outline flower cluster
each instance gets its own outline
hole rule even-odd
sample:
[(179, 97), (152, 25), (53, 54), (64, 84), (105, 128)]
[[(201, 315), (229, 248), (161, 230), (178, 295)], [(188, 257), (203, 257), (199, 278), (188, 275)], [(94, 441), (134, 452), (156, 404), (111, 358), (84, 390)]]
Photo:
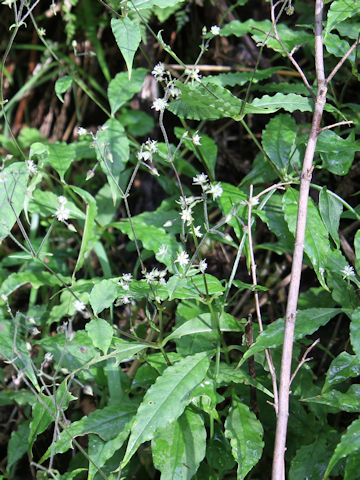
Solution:
[(194, 177), (193, 178), (193, 184), (201, 186), (202, 189), (204, 194), (207, 194), (212, 195), (214, 201), (217, 198), (221, 197), (223, 190), (220, 184), (221, 183), (216, 183), (210, 184), (210, 183), (206, 174), (202, 173)]
[(59, 205), (57, 210), (56, 211), (55, 215), (57, 218), (57, 220), (66, 224), (68, 219), (69, 219), (70, 211), (69, 209), (65, 207), (67, 201), (66, 197), (62, 196), (58, 196), (58, 201)]
[(26, 161), (26, 165), (30, 175), (35, 175), (37, 172), (37, 168), (33, 160), (30, 159)]
[(118, 285), (124, 289), (122, 290), (124, 290), (128, 291), (130, 288), (130, 284), (132, 280), (132, 274), (130, 273), (125, 273), (127, 274), (123, 274), (120, 280), (118, 281)]
[(152, 163), (153, 159), (153, 155), (158, 152), (157, 141), (148, 139), (146, 142), (141, 145), (140, 149), (137, 154), (138, 160), (142, 162), (142, 165), (149, 169), (151, 174), (156, 176), (160, 176), (156, 168)]
[(164, 276), (165, 278), (167, 271), (168, 270), (161, 270), (161, 271), (156, 268), (154, 268), (149, 272), (143, 272), (144, 276), (144, 278), (148, 284), (153, 283), (159, 281), (160, 284), (165, 285), (166, 283)]
[(185, 75), (186, 75), (188, 80), (191, 80), (192, 84), (195, 82), (197, 82), (201, 83), (201, 76), (199, 73), (199, 69), (197, 68), (185, 68)]

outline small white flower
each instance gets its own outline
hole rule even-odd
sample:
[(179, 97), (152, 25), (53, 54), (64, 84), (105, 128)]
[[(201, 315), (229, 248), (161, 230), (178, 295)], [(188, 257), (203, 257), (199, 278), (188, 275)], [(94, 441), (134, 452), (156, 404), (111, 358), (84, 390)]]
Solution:
[(196, 185), (201, 185), (201, 186), (207, 183), (208, 179), (208, 177), (206, 174), (202, 173), (200, 174), (199, 174), (194, 177), (193, 178), (193, 184)]
[(120, 304), (124, 305), (129, 304), (130, 304), (131, 300), (130, 302), (130, 297), (129, 295), (125, 295), (119, 299)]
[(199, 69), (197, 68), (186, 68), (185, 71), (185, 75), (187, 75), (189, 79), (191, 79), (193, 83), (194, 81), (201, 82), (201, 76), (199, 73)]
[(177, 98), (181, 95), (181, 90), (178, 88), (173, 84), (168, 88), (168, 89), (170, 96), (176, 99)]
[(158, 82), (164, 80), (165, 68), (164, 64), (160, 62), (154, 68), (152, 72), (152, 74)]
[(123, 281), (129, 283), (132, 281), (132, 274), (130, 273), (125, 273), (127, 274), (123, 274), (122, 277)]
[(46, 30), (43, 28), (39, 28), (38, 31), (39, 36), (43, 37), (44, 36), (46, 35)]
[(162, 244), (159, 249), (157, 253), (158, 256), (162, 256), (166, 254), (168, 249), (168, 247), (164, 244)]
[(49, 352), (47, 352), (46, 354), (45, 352), (44, 360), (47, 362), (51, 362), (53, 359), (53, 354)]
[(195, 227), (194, 228), (194, 232), (196, 237), (201, 238), (203, 235), (200, 230), (201, 228), (201, 226), (197, 226)]
[(0, 184), (5, 183), (6, 179), (6, 172), (1, 171), (0, 174)]
[(213, 196), (213, 200), (214, 200), (222, 195), (223, 191), (223, 190), (220, 184), (218, 182), (217, 184), (210, 185), (212, 186), (208, 189), (207, 193), (211, 194)]
[(343, 277), (341, 278), (346, 279), (350, 277), (354, 277), (355, 275), (354, 268), (352, 266), (348, 265), (346, 265), (341, 271)]
[(198, 135), (198, 131), (196, 131), (194, 135), (192, 137), (192, 141), (194, 145), (200, 146), (201, 144), (200, 139), (201, 141), (201, 138), (199, 134)]
[(1, 294), (1, 298), (6, 304), (8, 301), (8, 296), (4, 294)]
[(164, 111), (168, 104), (165, 99), (161, 98), (156, 98), (153, 103), (151, 108), (153, 108), (157, 111)]
[(13, 2), (14, 4), (16, 0), (3, 0), (2, 3), (4, 5), (10, 7), (8, 8), (12, 8)]
[(149, 139), (145, 142), (145, 146), (150, 153), (153, 154), (157, 152), (158, 152), (157, 142), (158, 141)]
[(70, 211), (67, 207), (66, 209), (63, 205), (60, 205), (55, 214), (57, 218), (57, 220), (64, 223), (69, 219)]
[(67, 198), (64, 196), (59, 196), (57, 199), (59, 204), (61, 205), (65, 205), (67, 202)]
[(78, 127), (77, 131), (77, 135), (79, 136), (83, 136), (88, 134), (88, 132), (85, 128), (81, 127)]
[(192, 213), (192, 209), (190, 208), (184, 208), (181, 213), (181, 218), (185, 223), (186, 221), (188, 226), (189, 225), (191, 224), (193, 220)]
[(27, 160), (26, 163), (27, 168), (29, 172), (31, 175), (35, 175), (37, 172), (37, 168), (33, 160)]
[(213, 35), (215, 36), (220, 34), (220, 27), (215, 25), (213, 26), (212, 26), (210, 30)]
[(83, 310), (86, 310), (86, 308), (85, 304), (81, 301), (77, 299), (77, 300), (74, 301), (73, 305), (76, 311), (81, 313), (85, 311)]
[(182, 267), (186, 266), (189, 262), (189, 256), (187, 252), (183, 251), (179, 253), (175, 261), (177, 263)]
[(199, 269), (201, 273), (204, 273), (206, 271), (207, 267), (207, 262), (205, 260), (201, 260), (199, 263)]
[(156, 280), (156, 272), (154, 272), (154, 268), (151, 272), (146, 272), (144, 276), (147, 283), (151, 283)]
[(163, 227), (167, 228), (172, 226), (174, 222), (173, 220), (170, 220), (166, 221), (163, 225)]

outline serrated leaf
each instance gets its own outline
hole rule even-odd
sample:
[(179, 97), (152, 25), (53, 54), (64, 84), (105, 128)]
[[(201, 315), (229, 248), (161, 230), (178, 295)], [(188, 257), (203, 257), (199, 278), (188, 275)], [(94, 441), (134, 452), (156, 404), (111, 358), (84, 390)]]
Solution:
[[(305, 241), (304, 249), (310, 260), (317, 275), (319, 282), (326, 290), (327, 288), (323, 274), (327, 266), (328, 256), (330, 252), (330, 244), (328, 236), (328, 232), (322, 221), (317, 208), (311, 199), (309, 199), (307, 214)], [(296, 230), (299, 194), (296, 190), (289, 188), (283, 197), (283, 209), (285, 214), (285, 218), (290, 231), (295, 235)]]
[(251, 104), (253, 106), (266, 109), (267, 108), (271, 109), (274, 111), (281, 109), (283, 109), (291, 113), (294, 111), (299, 110), (303, 112), (313, 110), (313, 103), (311, 99), (300, 95), (292, 94), (286, 94), (278, 93), (272, 96), (266, 95), (259, 98), (255, 98)]
[[(197, 317), (187, 321), (173, 331), (170, 335), (166, 337), (165, 342), (175, 338), (180, 338), (187, 335), (195, 335), (200, 333), (211, 332), (217, 332), (216, 327), (210, 313), (205, 313), (197, 316)], [(234, 317), (227, 313), (223, 313), (219, 319), (219, 325), (221, 331), (242, 331), (243, 327)]]
[(62, 94), (66, 92), (71, 85), (72, 83), (72, 79), (70, 76), (64, 75), (66, 76), (61, 77), (56, 80), (55, 87), (55, 92), (57, 96), (62, 103), (64, 103), (64, 98), (63, 100)]
[(232, 449), (232, 453), (238, 465), (237, 472), (237, 480), (243, 480), (247, 474), (257, 463), (261, 457), (264, 444), (262, 440), (263, 436), (263, 429), (261, 423), (245, 404), (235, 400), (230, 410), (225, 422), (225, 435), (230, 441)]
[(132, 429), (126, 452), (122, 464), (122, 468), (128, 463), (140, 445), (146, 441), (151, 440), (158, 429), (177, 419), (181, 415), (185, 408), (191, 391), (200, 383), (205, 376), (210, 363), (207, 353), (199, 353), (192, 356), (189, 356), (169, 367), (163, 373), (149, 389), (146, 393), (137, 413)]
[(349, 426), (346, 432), (342, 435), (341, 440), (338, 444), (332, 457), (331, 458), (323, 478), (327, 478), (327, 477), (340, 459), (355, 453), (360, 450), (360, 419), (357, 419)]
[(139, 46), (141, 39), (141, 33), (139, 24), (138, 24), (133, 21), (127, 16), (120, 19), (111, 18), (111, 27), (118, 46), (125, 60), (127, 66), (128, 72), (128, 77), (130, 81), (132, 74), (132, 69), (133, 59), (136, 52)]
[(328, 231), (335, 243), (338, 249), (340, 246), (340, 241), (338, 232), (339, 228), (340, 219), (343, 209), (343, 205), (333, 196), (328, 193), (326, 187), (323, 187), (320, 193), (319, 200), (319, 208), (322, 220)]
[(296, 136), (296, 122), (289, 114), (280, 114), (270, 120), (262, 134), (262, 140), (263, 148), (278, 171), (285, 175), (291, 158), (291, 151), (294, 145)]
[(359, 411), (360, 395), (360, 385), (354, 384), (345, 392), (342, 392), (338, 390), (333, 389), (314, 397), (302, 399), (302, 401), (309, 403), (313, 403), (325, 405), (334, 408), (339, 411), (343, 411), (352, 413), (356, 413)]
[(342, 382), (350, 378), (360, 376), (360, 358), (356, 355), (351, 355), (346, 352), (341, 352), (331, 363), (326, 375), (325, 383), (322, 389), (323, 394), (325, 392), (334, 385)]
[(327, 16), (327, 21), (325, 29), (325, 39), (327, 34), (341, 22), (359, 13), (360, 13), (360, 6), (355, 1), (347, 0), (335, 0), (331, 2), (331, 4)]
[(105, 309), (111, 306), (118, 295), (118, 289), (117, 285), (114, 280), (109, 279), (105, 279), (96, 284), (93, 288), (90, 294), (90, 303), (93, 310), (96, 315), (101, 312)]
[(25, 162), (16, 162), (3, 169), (0, 173), (0, 242), (9, 234), (15, 223), (17, 218), (20, 214), (24, 207), (24, 202), (26, 194), (27, 183), (29, 175)]
[[(295, 330), (295, 340), (300, 339), (315, 332), (319, 328), (324, 325), (336, 315), (340, 313), (342, 309), (336, 308), (312, 308), (305, 310), (300, 310), (297, 315)], [(282, 345), (283, 341), (285, 321), (282, 317), (269, 325), (256, 339), (254, 343), (245, 353), (241, 361), (242, 364), (248, 358), (256, 353), (264, 350), (267, 348), (275, 348)]]
[(128, 101), (137, 93), (141, 90), (147, 71), (145, 68), (141, 68), (133, 70), (131, 81), (125, 72), (118, 73), (110, 82), (108, 88), (108, 95), (112, 116)]
[(103, 319), (99, 318), (93, 318), (90, 322), (86, 324), (85, 328), (89, 336), (93, 342), (94, 346), (101, 349), (105, 356), (111, 343), (113, 335), (113, 329), (110, 324)]
[(184, 413), (176, 420), (165, 427), (158, 430), (155, 434), (152, 443), (152, 454), (155, 468), (161, 471), (161, 480), (190, 480), (192, 479), (205, 455), (206, 447), (206, 431), (202, 417), (189, 409), (185, 409)]
[(357, 356), (360, 358), (360, 308), (356, 308), (351, 315), (350, 334), (350, 338), (352, 347)]

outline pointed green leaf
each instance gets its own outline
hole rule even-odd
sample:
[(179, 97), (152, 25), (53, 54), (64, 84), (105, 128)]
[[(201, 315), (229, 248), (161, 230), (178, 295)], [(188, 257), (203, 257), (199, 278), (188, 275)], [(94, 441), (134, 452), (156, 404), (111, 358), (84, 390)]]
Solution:
[(270, 120), (262, 134), (262, 141), (263, 147), (268, 156), (279, 172), (286, 174), (291, 155), (291, 151), (294, 145), (296, 136), (296, 121), (288, 114), (280, 114)]
[(244, 404), (237, 401), (234, 401), (225, 422), (225, 435), (230, 441), (233, 455), (238, 465), (237, 474), (237, 480), (243, 480), (247, 474), (257, 463), (261, 457), (264, 444), (262, 440), (263, 436), (263, 429), (261, 424), (252, 411)]
[(254, 107), (266, 109), (266, 108), (271, 109), (274, 111), (281, 109), (291, 112), (298, 110), (303, 111), (313, 111), (313, 103), (311, 99), (300, 95), (292, 94), (286, 94), (278, 93), (272, 96), (266, 95), (260, 98), (255, 98), (251, 104)]
[(199, 353), (192, 356), (189, 356), (167, 368), (164, 372), (150, 388), (145, 395), (136, 415), (125, 455), (123, 460), (122, 467), (126, 465), (134, 454), (139, 446), (146, 441), (151, 440), (158, 429), (177, 419), (181, 415), (185, 408), (191, 392), (202, 380), (205, 376), (210, 363), (207, 353)]
[(322, 393), (323, 393), (330, 389), (334, 385), (342, 382), (350, 378), (360, 376), (360, 356), (355, 355), (351, 355), (346, 352), (341, 352), (331, 363), (326, 375), (325, 383), (322, 389)]
[(360, 150), (360, 145), (354, 140), (354, 133), (352, 133), (345, 139), (330, 130), (325, 130), (319, 135), (316, 148), (316, 151), (319, 152), (323, 161), (323, 168), (337, 175), (346, 175), (348, 172), (353, 162), (355, 153)]
[(111, 306), (118, 295), (118, 289), (117, 285), (114, 280), (110, 279), (105, 279), (96, 284), (93, 288), (90, 294), (90, 303), (95, 314), (96, 315), (101, 312), (105, 309)]
[(302, 399), (303, 402), (320, 404), (329, 406), (338, 410), (352, 413), (356, 413), (359, 411), (360, 397), (360, 385), (354, 384), (345, 392), (342, 392), (338, 390), (333, 389), (315, 397), (313, 397)]
[[(322, 286), (327, 289), (323, 275), (326, 267), (330, 250), (330, 245), (328, 236), (328, 232), (322, 221), (317, 208), (311, 199), (309, 199), (307, 217), (304, 249), (310, 260), (317, 275), (319, 281)], [(283, 207), (285, 214), (285, 218), (288, 224), (289, 229), (295, 236), (298, 208), (299, 194), (296, 190), (289, 188), (283, 197)]]
[[(305, 310), (300, 310), (297, 314), (295, 330), (295, 339), (300, 339), (315, 332), (319, 328), (324, 325), (336, 315), (340, 313), (342, 309), (336, 308), (312, 308)], [(255, 342), (245, 353), (241, 361), (241, 363), (254, 354), (267, 348), (274, 348), (282, 345), (283, 341), (285, 321), (282, 317), (272, 323), (257, 337)]]
[(137, 93), (141, 90), (147, 71), (145, 68), (134, 69), (133, 71), (131, 80), (129, 80), (128, 75), (124, 72), (118, 73), (110, 82), (108, 88), (108, 95), (112, 116), (128, 101)]
[(115, 350), (111, 352), (113, 353), (117, 363), (131, 360), (138, 352), (146, 348), (148, 348), (148, 344), (144, 344), (140, 343), (127, 341), (113, 336), (111, 347)]
[(185, 409), (184, 413), (176, 420), (165, 427), (158, 429), (154, 436), (152, 443), (152, 454), (155, 468), (161, 471), (161, 480), (190, 480), (192, 479), (205, 455), (206, 447), (206, 431), (202, 417), (189, 409)]
[(341, 22), (355, 15), (360, 13), (360, 8), (359, 4), (355, 1), (347, 0), (335, 0), (331, 2), (331, 4), (327, 16), (327, 21), (325, 29), (325, 36), (329, 32), (334, 28)]
[(132, 65), (134, 56), (139, 46), (141, 39), (141, 35), (140, 28), (139, 24), (135, 23), (127, 16), (120, 19), (111, 18), (111, 27), (118, 46), (125, 60), (127, 66), (128, 72), (128, 77), (130, 81), (132, 74)]
[(76, 159), (75, 152), (73, 145), (62, 142), (55, 142), (55, 143), (47, 145), (48, 152), (48, 156), (46, 159), (45, 164), (47, 164), (54, 168), (59, 175), (61, 180), (64, 181), (64, 175), (67, 171), (73, 161)]
[(23, 210), (29, 173), (27, 168), (25, 162), (17, 162), (5, 167), (0, 173), (0, 241), (2, 241), (10, 232), (22, 210)]
[(357, 419), (349, 426), (346, 432), (342, 435), (341, 440), (337, 446), (333, 455), (330, 460), (325, 473), (324, 478), (327, 478), (331, 471), (340, 459), (357, 452), (360, 450), (360, 419)]
[(72, 79), (70, 76), (64, 75), (66, 76), (61, 77), (56, 80), (55, 87), (55, 92), (57, 96), (62, 103), (64, 103), (64, 98), (63, 100), (62, 94), (66, 92), (71, 85), (72, 83)]
[(320, 212), (323, 222), (335, 243), (338, 249), (340, 247), (339, 232), (338, 234), (340, 218), (343, 210), (343, 205), (333, 196), (328, 194), (326, 187), (323, 187), (320, 193), (319, 200), (319, 208)]
[(100, 349), (106, 355), (109, 347), (111, 343), (113, 335), (113, 329), (109, 323), (103, 319), (99, 318), (93, 318), (90, 322), (86, 324), (85, 328), (89, 336), (93, 342), (94, 346)]

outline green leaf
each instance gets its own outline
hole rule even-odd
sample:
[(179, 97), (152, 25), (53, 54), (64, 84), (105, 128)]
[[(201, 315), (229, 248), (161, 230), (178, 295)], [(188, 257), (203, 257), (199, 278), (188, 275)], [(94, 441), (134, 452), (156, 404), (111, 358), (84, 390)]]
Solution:
[(360, 385), (356, 384), (352, 384), (346, 392), (342, 392), (338, 390), (333, 389), (314, 397), (302, 399), (302, 401), (309, 403), (313, 403), (325, 405), (334, 408), (339, 411), (343, 411), (352, 413), (356, 413), (359, 411), (360, 397)]
[(333, 455), (330, 460), (325, 473), (324, 478), (327, 478), (331, 471), (341, 458), (343, 458), (360, 450), (360, 419), (357, 419), (349, 426), (346, 432), (342, 435), (341, 440), (337, 446)]
[(61, 180), (64, 182), (64, 175), (67, 171), (73, 161), (76, 159), (75, 152), (73, 145), (62, 142), (55, 142), (55, 143), (47, 145), (48, 155), (45, 161), (45, 164), (49, 164), (53, 168), (54, 168), (59, 175)]
[(313, 103), (311, 99), (300, 95), (292, 94), (286, 94), (278, 93), (272, 96), (266, 95), (259, 98), (255, 98), (251, 104), (253, 106), (259, 108), (267, 109), (274, 111), (281, 109), (283, 109), (291, 113), (294, 111), (299, 110), (303, 112), (313, 110)]
[(119, 178), (120, 174), (125, 168), (129, 158), (129, 142), (124, 129), (120, 122), (115, 119), (109, 119), (104, 125), (102, 130), (97, 133), (96, 152), (97, 158), (101, 165), (102, 169), (106, 175), (112, 192), (113, 202), (115, 205), (117, 199), (120, 195), (117, 187), (114, 182), (119, 182)]
[[(330, 245), (328, 236), (328, 232), (322, 221), (317, 208), (311, 199), (309, 199), (307, 217), (304, 249), (310, 260), (317, 275), (319, 281), (323, 288), (327, 289), (323, 273), (325, 271), (330, 250)], [(295, 235), (297, 219), (299, 192), (289, 187), (283, 198), (283, 207), (285, 214), (285, 218), (288, 224), (289, 230)]]
[(146, 393), (137, 413), (132, 429), (126, 452), (122, 464), (122, 468), (126, 465), (134, 454), (139, 446), (146, 441), (151, 440), (159, 427), (164, 427), (169, 423), (175, 420), (181, 415), (185, 408), (191, 391), (203, 380), (209, 367), (210, 361), (207, 353), (199, 353), (192, 356), (189, 356), (182, 360), (167, 368), (164, 372), (149, 389)]
[(93, 288), (90, 294), (90, 303), (95, 314), (96, 315), (101, 312), (105, 309), (111, 306), (118, 295), (118, 288), (116, 283), (111, 279), (105, 279), (96, 284)]
[[(336, 315), (340, 313), (342, 309), (334, 308), (313, 308), (305, 310), (300, 310), (297, 314), (295, 330), (295, 341), (315, 332), (319, 328), (324, 325)], [(245, 353), (240, 363), (243, 364), (245, 360), (256, 353), (264, 350), (267, 348), (274, 348), (282, 345), (283, 341), (285, 321), (282, 317), (272, 323), (257, 337), (255, 342)]]
[(360, 358), (360, 308), (356, 308), (351, 315), (350, 334), (350, 338), (352, 347), (356, 355)]
[(355, 261), (355, 267), (358, 274), (360, 273), (360, 228), (356, 233), (354, 239), (354, 246), (356, 258)]
[[(180, 338), (187, 335), (195, 335), (201, 333), (216, 331), (216, 326), (213, 321), (210, 313), (204, 313), (192, 319), (187, 321), (173, 331), (170, 335), (166, 337), (165, 342), (167, 342), (171, 339)], [(223, 331), (243, 331), (243, 327), (234, 317), (227, 313), (223, 313), (219, 318), (220, 330)]]
[(23, 209), (26, 192), (29, 173), (27, 168), (25, 162), (17, 162), (5, 167), (0, 173), (0, 242), (7, 236), (8, 236), (18, 217)]
[(323, 393), (330, 389), (334, 385), (342, 382), (350, 378), (360, 376), (360, 358), (356, 355), (351, 355), (346, 352), (341, 352), (331, 363), (326, 375), (325, 383), (322, 389), (322, 393)]
[(94, 346), (100, 349), (106, 355), (111, 343), (113, 335), (113, 329), (110, 324), (103, 319), (99, 318), (93, 318), (90, 322), (86, 324), (85, 328), (89, 336), (93, 342)]
[(137, 93), (141, 90), (147, 71), (145, 68), (141, 68), (133, 70), (131, 81), (125, 72), (118, 73), (115, 78), (110, 81), (108, 88), (108, 95), (112, 116), (128, 101)]
[(247, 474), (257, 463), (261, 457), (264, 444), (262, 440), (263, 436), (263, 429), (261, 424), (252, 411), (244, 404), (234, 400), (233, 404), (225, 421), (225, 435), (230, 441), (233, 455), (238, 465), (237, 472), (237, 480), (243, 480)]
[[(38, 288), (43, 285), (46, 285), (50, 287), (57, 286), (62, 286), (61, 278), (66, 282), (67, 278), (60, 275), (60, 280), (53, 275), (46, 271), (41, 270), (37, 268), (33, 268), (28, 267), (27, 271), (22, 271), (10, 274), (2, 283), (0, 287), (0, 295), (4, 295), (9, 296), (15, 291), (19, 288), (25, 285), (30, 283), (33, 288)], [(0, 305), (5, 303), (0, 297)]]
[(355, 1), (347, 0), (335, 0), (331, 2), (331, 4), (327, 16), (327, 21), (325, 29), (325, 38), (328, 33), (333, 29), (341, 22), (360, 13), (360, 6)]
[(7, 454), (8, 452), (7, 466), (7, 470), (10, 471), (11, 467), (25, 454), (28, 449), (28, 440), (30, 431), (29, 427), (30, 421), (27, 421), (20, 424), (17, 430), (12, 432), (8, 445)]
[(117, 437), (131, 420), (136, 413), (137, 405), (134, 401), (127, 400), (118, 405), (107, 406), (102, 409), (98, 409), (92, 412), (87, 416), (83, 416), (81, 420), (73, 422), (69, 427), (62, 431), (60, 436), (53, 445), (49, 447), (39, 462), (41, 463), (49, 458), (53, 450), (53, 454), (63, 453), (72, 448), (72, 439), (76, 437), (93, 433), (101, 437), (103, 440), (108, 442)]
[(206, 286), (205, 285), (203, 274), (199, 274), (192, 277), (186, 277), (184, 278), (177, 275), (173, 275), (166, 284), (166, 288), (169, 294), (169, 299), (171, 300), (176, 298), (181, 299), (199, 298), (199, 293), (204, 295), (207, 294), (217, 296), (221, 295), (224, 290), (224, 288), (217, 278), (209, 274), (205, 274)]
[(73, 278), (75, 278), (75, 273), (81, 269), (84, 263), (85, 256), (90, 253), (91, 249), (92, 248), (88, 249), (90, 243), (91, 247), (92, 246), (90, 241), (93, 235), (93, 231), (95, 226), (95, 219), (97, 215), (97, 209), (96, 202), (92, 195), (86, 191), (81, 188), (75, 186), (71, 186), (71, 189), (81, 196), (86, 203), (86, 215), (84, 228), (82, 238), (81, 245), (78, 257), (73, 273)]
[(64, 75), (66, 76), (61, 77), (56, 80), (55, 87), (55, 92), (57, 96), (62, 103), (64, 103), (64, 98), (63, 100), (62, 94), (66, 92), (71, 85), (72, 83), (72, 79), (70, 76)]
[(324, 224), (335, 243), (338, 249), (340, 246), (340, 242), (338, 233), (341, 214), (342, 214), (343, 208), (342, 204), (333, 196), (328, 193), (326, 187), (323, 187), (320, 193), (319, 200), (319, 208), (322, 220)]
[(142, 9), (150, 9), (154, 6), (159, 6), (157, 7), (163, 8), (172, 7), (177, 5), (183, 2), (180, 0), (133, 0), (130, 4), (129, 2), (128, 8), (141, 10)]
[(353, 162), (355, 153), (360, 150), (360, 145), (356, 142), (355, 143), (353, 134), (350, 134), (346, 140), (330, 130), (325, 130), (319, 135), (316, 148), (316, 152), (320, 152), (323, 163), (323, 167), (332, 173), (339, 175), (343, 175), (347, 174)]
[(345, 469), (345, 473), (344, 480), (359, 480), (360, 478), (360, 456), (356, 454), (347, 457)]
[(189, 409), (185, 409), (184, 413), (176, 420), (165, 427), (158, 429), (154, 436), (152, 443), (152, 454), (155, 468), (161, 471), (161, 480), (190, 480), (192, 479), (205, 455), (206, 447), (206, 432), (203, 419), (199, 414), (194, 412)]
[(111, 352), (115, 357), (117, 364), (122, 362), (131, 360), (138, 352), (146, 348), (148, 348), (148, 344), (144, 344), (135, 342), (130, 342), (113, 336), (112, 340), (111, 347), (115, 349)]
[(262, 134), (262, 140), (263, 148), (278, 171), (285, 175), (287, 172), (288, 165), (291, 157), (291, 151), (294, 147), (296, 135), (296, 122), (289, 114), (280, 114), (270, 120)]
[(128, 72), (128, 77), (130, 81), (132, 74), (132, 69), (133, 59), (136, 52), (139, 46), (141, 39), (141, 35), (140, 28), (139, 24), (135, 23), (127, 16), (120, 19), (111, 18), (111, 27), (118, 46), (125, 60), (127, 66)]

